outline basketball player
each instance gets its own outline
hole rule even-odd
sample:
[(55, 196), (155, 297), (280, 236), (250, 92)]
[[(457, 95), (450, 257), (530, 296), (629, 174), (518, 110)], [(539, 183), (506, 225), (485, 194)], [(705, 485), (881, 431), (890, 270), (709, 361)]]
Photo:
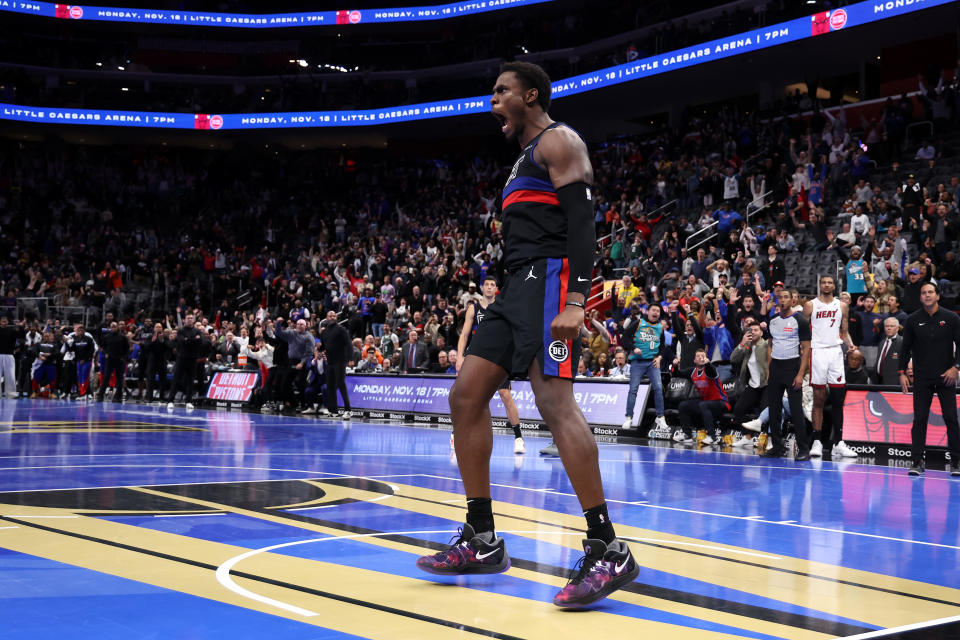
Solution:
[[(464, 316), (464, 323), (459, 336), (457, 350), (458, 354), (467, 354), (468, 345), (483, 319), (487, 307), (494, 302), (498, 288), (496, 277), (487, 274), (481, 285), (481, 301), (469, 303)], [(514, 454), (525, 454), (525, 446), (520, 430), (518, 409), (512, 395), (510, 377), (505, 377), (498, 390), (501, 400), (504, 405), (508, 422), (515, 435)], [(458, 358), (456, 365), (458, 375), (465, 358)], [(451, 432), (450, 444), (451, 450), (455, 448), (454, 437)]]
[(93, 359), (98, 351), (97, 344), (91, 335), (86, 333), (84, 325), (77, 324), (72, 334), (68, 336), (61, 350), (64, 354), (68, 351), (73, 355), (72, 360), (75, 362), (77, 397), (89, 400), (93, 397), (89, 393), (90, 377)]
[[(849, 353), (857, 351), (848, 331), (849, 308), (847, 304), (834, 297), (836, 282), (832, 275), (822, 275), (819, 281), (819, 296), (805, 303), (803, 313), (810, 319), (811, 335), (811, 374), (810, 383), (814, 391), (813, 410), (813, 441), (810, 452), (811, 457), (829, 456), (834, 452), (843, 457), (857, 457), (856, 453), (842, 441), (843, 405), (846, 390), (844, 355), (840, 345), (846, 344)], [(823, 423), (823, 414), (828, 387), (831, 401), (832, 432), (822, 433)]]
[(32, 365), (31, 369), (32, 397), (49, 396), (52, 390), (56, 390), (57, 376), (57, 357), (58, 347), (52, 331), (46, 330), (42, 335), (42, 339), (38, 346), (37, 356)]
[(502, 197), (504, 252), (503, 263), (508, 276), (499, 297), (486, 310), (450, 395), (451, 416), (456, 436), (456, 453), (467, 501), (467, 520), (454, 544), (445, 551), (418, 559), (417, 566), (427, 572), (447, 575), (500, 573), (511, 567), (504, 540), (496, 535), (491, 502), (489, 461), (492, 449), (489, 402), (507, 374), (528, 374), (538, 409), (553, 434), (563, 464), (586, 517), (587, 538), (583, 543), (585, 554), (571, 580), (552, 600), (559, 607), (584, 607), (629, 584), (640, 572), (627, 544), (617, 538), (605, 504), (596, 442), (574, 397), (573, 380), (580, 357), (580, 331), (584, 321), (584, 302), (590, 287), (596, 245), (591, 188), (593, 173), (586, 146), (574, 130), (549, 118), (550, 79), (540, 66), (523, 62), (504, 63), (493, 90), (490, 108), (508, 139), (519, 141), (521, 149), (505, 184)]

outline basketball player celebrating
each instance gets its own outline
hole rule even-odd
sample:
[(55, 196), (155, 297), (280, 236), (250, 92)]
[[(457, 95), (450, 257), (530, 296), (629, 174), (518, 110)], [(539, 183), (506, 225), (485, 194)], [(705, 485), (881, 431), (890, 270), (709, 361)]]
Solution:
[(493, 444), (488, 403), (506, 375), (527, 372), (540, 414), (550, 427), (564, 466), (587, 520), (587, 537), (579, 569), (552, 602), (560, 607), (582, 607), (597, 601), (631, 582), (640, 573), (627, 544), (617, 539), (605, 503), (596, 442), (573, 395), (573, 380), (580, 355), (580, 330), (584, 322), (584, 302), (590, 286), (595, 247), (591, 188), (593, 173), (584, 142), (572, 129), (549, 118), (550, 79), (538, 65), (521, 62), (503, 64), (491, 97), (491, 110), (508, 139), (517, 139), (522, 150), (509, 175), (502, 193), (504, 264), (508, 276), (500, 296), (486, 310), (450, 395), (457, 458), (467, 500), (467, 521), (455, 543), (448, 550), (418, 559), (417, 567), (435, 574), (483, 574), (504, 572), (511, 566), (503, 539), (495, 534), (488, 465)]
[[(481, 285), (482, 300), (478, 303), (474, 302), (470, 303), (465, 311), (463, 327), (458, 340), (457, 352), (461, 354), (467, 354), (468, 345), (484, 317), (487, 307), (495, 301), (498, 285), (495, 277), (487, 274)], [(511, 383), (509, 377), (505, 377), (497, 390), (504, 405), (509, 425), (513, 430), (515, 437), (514, 454), (525, 454), (525, 446), (520, 430), (518, 410), (511, 391)], [(462, 367), (464, 358), (458, 358), (456, 365), (458, 374)], [(451, 434), (450, 445), (455, 448), (455, 435)]]
[[(819, 296), (805, 303), (803, 313), (810, 319), (811, 335), (811, 374), (810, 381), (814, 394), (812, 415), (814, 435), (810, 453), (811, 457), (829, 456), (834, 452), (843, 457), (858, 457), (842, 440), (843, 415), (843, 404), (845, 396), (845, 380), (844, 357), (841, 345), (845, 343), (849, 353), (857, 350), (848, 331), (849, 308), (847, 304), (834, 297), (836, 285), (834, 277), (830, 275), (822, 275), (819, 281)], [(828, 388), (830, 393), (832, 431), (823, 432), (823, 414)]]

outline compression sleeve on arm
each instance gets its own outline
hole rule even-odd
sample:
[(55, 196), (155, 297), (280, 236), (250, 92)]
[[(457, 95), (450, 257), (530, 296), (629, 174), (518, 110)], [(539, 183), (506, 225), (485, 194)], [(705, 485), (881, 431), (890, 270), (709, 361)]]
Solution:
[(568, 292), (581, 293), (586, 299), (591, 287), (592, 273), (596, 251), (596, 237), (594, 224), (592, 195), (590, 187), (585, 182), (575, 182), (556, 189), (558, 201), (567, 217), (567, 251), (569, 270)]

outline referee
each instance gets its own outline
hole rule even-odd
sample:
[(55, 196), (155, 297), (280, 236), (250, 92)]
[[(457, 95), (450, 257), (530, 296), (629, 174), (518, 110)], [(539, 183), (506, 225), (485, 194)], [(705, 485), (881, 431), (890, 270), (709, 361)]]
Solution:
[(908, 393), (909, 381), (904, 371), (912, 356), (914, 374), (912, 444), (912, 465), (908, 472), (909, 476), (923, 476), (925, 469), (924, 456), (929, 412), (934, 393), (939, 397), (942, 415), (945, 422), (950, 455), (949, 470), (951, 476), (960, 477), (960, 427), (958, 423), (956, 398), (957, 394), (956, 384), (960, 367), (960, 318), (954, 313), (941, 309), (938, 303), (940, 298), (939, 287), (931, 281), (921, 286), (920, 293), (922, 308), (909, 316), (904, 327), (899, 373), (902, 392)]
[(809, 321), (799, 312), (793, 313), (791, 308), (792, 296), (788, 290), (782, 288), (778, 295), (779, 312), (769, 323), (771, 346), (768, 351), (768, 364), (769, 370), (767, 387), (770, 431), (773, 447), (760, 455), (764, 457), (779, 458), (785, 455), (781, 425), (782, 397), (785, 390), (788, 397), (797, 446), (795, 461), (805, 461), (810, 459), (810, 441), (802, 405), (802, 384), (810, 360), (811, 336)]

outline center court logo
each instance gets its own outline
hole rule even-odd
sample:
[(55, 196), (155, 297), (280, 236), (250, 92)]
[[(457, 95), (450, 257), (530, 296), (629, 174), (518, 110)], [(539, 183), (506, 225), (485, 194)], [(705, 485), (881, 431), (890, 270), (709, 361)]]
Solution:
[(569, 356), (569, 350), (566, 344), (558, 340), (551, 342), (548, 348), (548, 353), (551, 359), (557, 362), (563, 362), (567, 360)]

